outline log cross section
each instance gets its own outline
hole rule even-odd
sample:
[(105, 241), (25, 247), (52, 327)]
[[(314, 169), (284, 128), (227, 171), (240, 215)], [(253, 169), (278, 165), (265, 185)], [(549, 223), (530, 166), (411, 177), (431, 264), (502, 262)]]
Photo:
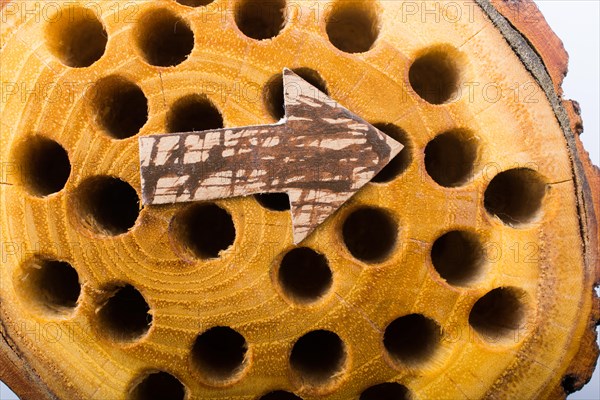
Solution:
[(285, 117), (276, 124), (181, 133), (153, 135), (139, 138), (139, 144), (143, 203), (148, 204), (164, 204), (210, 200), (264, 193), (288, 193), (292, 216), (294, 243), (299, 243), (329, 216), (370, 180), (402, 150), (403, 146), (333, 100), (290, 70), (284, 69), (284, 95)]

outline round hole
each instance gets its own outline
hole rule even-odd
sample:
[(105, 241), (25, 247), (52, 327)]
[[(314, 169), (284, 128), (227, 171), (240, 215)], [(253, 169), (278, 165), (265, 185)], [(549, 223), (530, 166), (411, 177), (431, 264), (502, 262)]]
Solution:
[(384, 335), (384, 344), (385, 348), (394, 361), (409, 364), (413, 364), (423, 362), (429, 359), (434, 353), (438, 346), (441, 335), (441, 328), (436, 322), (420, 314), (410, 314), (396, 319), (387, 326)]
[(157, 400), (161, 399), (178, 400), (183, 400), (185, 397), (185, 388), (181, 382), (171, 374), (164, 372), (155, 372), (149, 374), (131, 390), (129, 398), (132, 400)]
[(434, 267), (441, 277), (445, 279), (449, 284), (456, 285), (465, 285), (471, 282), (479, 276), (484, 260), (484, 254), (481, 244), (475, 235), (469, 232), (463, 231), (452, 231), (443, 235), (436, 240), (432, 246), (431, 255), (432, 262)]
[(462, 79), (461, 74), (463, 55), (451, 46), (438, 46), (427, 50), (415, 59), (409, 70), (409, 81), (414, 91), (423, 99), (432, 104), (442, 104), (450, 101), (458, 94)]
[(214, 104), (204, 95), (193, 94), (181, 98), (174, 103), (167, 116), (167, 130), (171, 133), (201, 131), (224, 128), (223, 119), (221, 114)]
[(286, 211), (290, 210), (290, 203), (289, 196), (285, 193), (265, 193), (255, 195), (255, 199), (259, 202), (260, 205), (270, 210), (275, 211)]
[(286, 12), (287, 8), (285, 0), (241, 0), (237, 5), (235, 12), (235, 21), (238, 27), (243, 34), (253, 39), (262, 40), (272, 38), (278, 35), (285, 26), (287, 17)]
[(471, 179), (474, 166), (478, 156), (478, 147), (476, 139), (466, 131), (460, 130), (455, 130), (438, 135), (431, 141), (427, 145), (425, 149), (425, 163), (426, 171), (435, 182), (444, 187), (454, 187), (463, 185)]
[(381, 131), (399, 142), (405, 146), (400, 153), (387, 164), (372, 180), (372, 182), (379, 183), (386, 183), (392, 181), (403, 173), (410, 165), (412, 161), (412, 156), (413, 146), (406, 132), (397, 126), (389, 123), (375, 123), (374, 126)]
[(139, 215), (139, 198), (136, 191), (127, 183), (115, 177), (103, 176), (90, 177), (78, 186), (74, 194), (72, 204), (81, 224), (86, 228), (97, 234), (112, 236), (123, 234), (133, 227)]
[(103, 127), (112, 138), (119, 139), (124, 139), (136, 135), (146, 123), (148, 119), (148, 101), (142, 90), (135, 84), (124, 78), (117, 76), (111, 76), (98, 81), (94, 87), (93, 96), (93, 105), (99, 125)]
[(360, 396), (360, 400), (409, 400), (410, 398), (409, 392), (407, 388), (401, 384), (395, 383), (383, 383), (376, 385), (372, 386), (365, 390)]
[(278, 391), (274, 391), (267, 394), (261, 397), (260, 400), (302, 400), (302, 398), (290, 392), (279, 390)]
[(192, 51), (194, 46), (194, 35), (187, 22), (170, 11), (165, 9), (156, 9), (146, 13), (140, 17), (135, 32), (135, 38), (142, 55), (149, 64), (162, 67), (175, 66), (185, 61)]
[(13, 154), (13, 158), (20, 172), (18, 176), (19, 183), (31, 194), (35, 196), (42, 197), (56, 193), (62, 190), (66, 184), (71, 172), (71, 166), (68, 155), (64, 148), (56, 142), (47, 138), (40, 136), (33, 136), (22, 141), (17, 145)]
[[(277, 73), (268, 81), (263, 91), (263, 100), (269, 113), (274, 119), (279, 120), (285, 116), (284, 100), (283, 73)], [(293, 69), (293, 72), (309, 83), (321, 92), (327, 95), (329, 95), (326, 82), (324, 80), (318, 72), (309, 68), (302, 67), (300, 68)]]
[(100, 326), (100, 330), (110, 338), (116, 341), (130, 341), (138, 339), (147, 333), (152, 323), (152, 316), (150, 312), (150, 308), (143, 296), (137, 289), (130, 285), (126, 285), (121, 287), (113, 287), (107, 291), (108, 297), (100, 306), (97, 312), (97, 316)]
[(308, 333), (301, 337), (293, 346), (290, 357), (290, 364), (292, 369), (301, 379), (305, 383), (309, 385), (324, 385), (339, 375), (343, 368), (347, 357), (345, 346), (339, 336), (332, 332), (324, 330), (317, 330)]
[(196, 7), (205, 6), (213, 2), (215, 0), (177, 0), (177, 2), (183, 5), (191, 7)]
[(501, 219), (505, 224), (517, 227), (524, 224), (532, 222), (538, 219), (543, 199), (545, 196), (547, 187), (542, 177), (536, 172), (530, 169), (521, 168), (519, 169), (514, 169), (503, 172), (494, 177), (486, 189), (484, 196), (484, 204), (487, 211)]
[(342, 231), (344, 243), (352, 255), (358, 259), (367, 262), (379, 262), (388, 257), (396, 244), (398, 227), (396, 223), (386, 211), (378, 208), (366, 207), (354, 211), (345, 220)]
[(54, 260), (42, 257), (35, 257), (23, 264), (23, 265), (16, 282), (21, 294), (22, 298), (40, 311), (58, 315), (69, 313), (72, 309), (76, 307), (81, 291), (81, 287), (77, 271), (68, 263), (64, 261)]
[(231, 379), (238, 375), (247, 363), (246, 359), (248, 348), (247, 342), (241, 334), (230, 328), (221, 326), (211, 328), (198, 336), (194, 344), (192, 351), (192, 360), (196, 368), (207, 378), (214, 381), (222, 381)]
[(332, 273), (329, 267), (327, 259), (324, 255), (320, 254), (309, 248), (301, 247), (289, 251), (282, 259), (278, 272), (278, 276), (279, 282), (284, 292), (288, 297), (301, 303), (309, 303), (319, 300), (330, 288), (332, 284)]
[(233, 244), (236, 234), (235, 227), (231, 215), (225, 210), (213, 203), (194, 204), (174, 217), (172, 224), (171, 230), (176, 240), (183, 246), (185, 251), (198, 258), (205, 259), (215, 258), (219, 257), (221, 251), (225, 250)]
[(371, 49), (379, 35), (380, 23), (377, 10), (373, 2), (361, 1), (339, 1), (335, 3), (326, 23), (326, 31), (330, 41), (335, 47), (344, 52), (349, 53), (362, 53)]
[(48, 18), (45, 35), (46, 43), (50, 51), (66, 66), (77, 68), (88, 67), (101, 58), (105, 51), (108, 35), (102, 23), (91, 9), (75, 6), (67, 6), (67, 9), (58, 12)]
[(519, 329), (523, 327), (525, 315), (525, 309), (523, 298), (527, 295), (522, 291), (515, 288), (497, 288), (489, 292), (477, 301), (472, 308), (469, 317), (469, 323), (475, 330), (487, 340), (491, 341), (495, 341), (503, 339), (518, 339)]

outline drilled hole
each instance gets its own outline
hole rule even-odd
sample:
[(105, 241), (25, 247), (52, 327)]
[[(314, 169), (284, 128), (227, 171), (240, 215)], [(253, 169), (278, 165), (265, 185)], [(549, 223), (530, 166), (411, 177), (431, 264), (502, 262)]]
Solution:
[(367, 262), (379, 262), (388, 257), (396, 244), (398, 227), (396, 223), (387, 212), (379, 208), (365, 207), (353, 212), (348, 216), (343, 225), (343, 239), (346, 246), (352, 255), (358, 259)]
[(400, 384), (396, 383), (381, 383), (383, 384), (374, 385), (363, 391), (360, 397), (360, 400), (410, 400), (410, 395), (408, 389), (404, 386)]
[(177, 0), (177, 2), (183, 5), (191, 7), (196, 7), (205, 6), (213, 2), (215, 0)]
[(505, 287), (495, 289), (489, 292), (475, 303), (471, 310), (469, 317), (469, 323), (475, 330), (487, 340), (494, 341), (504, 339), (518, 339), (518, 330), (523, 327), (525, 315), (525, 307), (523, 301), (525, 293), (518, 289), (514, 288), (506, 288)]
[(432, 246), (431, 255), (432, 263), (439, 275), (452, 285), (465, 285), (471, 282), (479, 276), (484, 260), (483, 248), (475, 235), (469, 232), (463, 231), (452, 231), (443, 235), (436, 240)]
[(176, 101), (171, 108), (167, 116), (167, 130), (171, 133), (201, 131), (223, 128), (223, 119), (221, 114), (214, 104), (204, 95), (193, 94), (184, 97)]
[(235, 20), (238, 27), (246, 36), (258, 40), (262, 40), (272, 38), (278, 35), (284, 27), (286, 23), (286, 0), (240, 0), (235, 11)]
[(152, 323), (152, 316), (150, 313), (150, 308), (143, 296), (137, 289), (130, 285), (108, 289), (109, 297), (99, 308), (97, 314), (101, 330), (104, 333), (110, 338), (116, 341), (129, 341), (137, 339), (146, 334)]
[(303, 336), (294, 344), (290, 357), (290, 364), (293, 371), (306, 383), (310, 385), (322, 385), (327, 383), (338, 375), (343, 368), (347, 357), (345, 346), (339, 336), (332, 332), (324, 330), (318, 330), (307, 333)]
[(414, 91), (424, 100), (432, 104), (442, 104), (450, 101), (458, 94), (462, 79), (463, 57), (457, 50), (450, 46), (441, 45), (427, 50), (414, 61), (409, 70), (409, 81)]
[(266, 193), (264, 194), (259, 194), (255, 195), (256, 200), (258, 201), (260, 205), (270, 210), (275, 211), (286, 211), (290, 210), (290, 203), (289, 196), (285, 193)]
[(219, 326), (211, 328), (198, 336), (194, 344), (192, 351), (192, 359), (195, 366), (204, 376), (210, 380), (221, 381), (227, 380), (235, 377), (245, 367), (248, 347), (246, 340), (243, 336), (231, 328)]
[(135, 36), (137, 44), (143, 56), (148, 63), (152, 65), (164, 67), (175, 66), (185, 61), (194, 48), (194, 35), (187, 22), (170, 11), (165, 9), (155, 9), (141, 16), (138, 22), (135, 32)]
[(433, 355), (438, 346), (441, 335), (441, 328), (436, 322), (420, 314), (410, 314), (396, 319), (387, 326), (384, 335), (384, 345), (387, 351), (394, 361), (410, 364), (419, 363), (426, 361)]
[(360, 53), (365, 52), (371, 49), (379, 35), (380, 27), (380, 23), (377, 10), (374, 2), (360, 1), (339, 1), (334, 5), (326, 23), (326, 29), (330, 42), (341, 51), (349, 53)]
[(181, 382), (171, 374), (164, 372), (155, 372), (148, 375), (132, 389), (129, 398), (132, 400), (183, 400), (185, 397), (185, 388)]
[(183, 246), (183, 250), (189, 253), (194, 257), (205, 259), (216, 258), (220, 256), (220, 252), (225, 250), (233, 244), (236, 234), (235, 227), (231, 215), (225, 210), (213, 203), (201, 203), (189, 207), (174, 217), (171, 226), (171, 230), (177, 242)]
[[(284, 99), (284, 94), (283, 77), (282, 73), (277, 73), (268, 81), (263, 91), (263, 100), (269, 113), (274, 119), (279, 120), (285, 116)], [(293, 69), (293, 72), (309, 83), (321, 92), (327, 95), (329, 94), (326, 83), (318, 72), (309, 68), (302, 67), (300, 68)]]
[(302, 400), (302, 398), (290, 392), (284, 391), (278, 390), (280, 391), (274, 391), (267, 394), (261, 397), (260, 400)]
[(17, 278), (17, 284), (24, 299), (42, 312), (48, 312), (54, 314), (66, 314), (76, 307), (81, 291), (81, 287), (77, 271), (68, 262), (49, 259), (42, 257), (35, 257), (24, 264)]
[(61, 191), (66, 184), (71, 172), (71, 166), (68, 155), (64, 148), (56, 142), (50, 139), (40, 136), (33, 136), (22, 141), (17, 145), (13, 154), (13, 158), (20, 172), (18, 176), (19, 182), (28, 192), (35, 196), (42, 197)]
[(113, 236), (125, 233), (134, 226), (139, 214), (139, 198), (136, 191), (127, 183), (115, 177), (103, 176), (95, 176), (87, 179), (77, 188), (72, 199), (72, 206), (84, 227), (98, 234)]
[(99, 125), (103, 127), (112, 138), (119, 139), (124, 139), (132, 136), (138, 133), (148, 120), (148, 101), (142, 90), (135, 84), (124, 78), (117, 76), (111, 76), (98, 81), (94, 87), (93, 96), (93, 104)]
[(476, 139), (467, 131), (461, 130), (454, 130), (439, 135), (429, 142), (425, 149), (425, 165), (427, 172), (435, 182), (444, 187), (454, 187), (462, 185), (468, 182), (471, 178), (475, 163), (478, 156), (478, 147)]
[(58, 12), (54, 15), (48, 17), (45, 35), (47, 45), (50, 50), (61, 62), (67, 66), (77, 68), (88, 67), (101, 58), (105, 51), (108, 36), (101, 22), (92, 10), (77, 6), (67, 6), (68, 7)]
[(304, 247), (294, 249), (287, 253), (282, 260), (278, 272), (279, 282), (285, 294), (290, 298), (302, 303), (306, 303), (313, 302), (321, 298), (330, 288), (332, 284), (332, 274), (325, 256), (309, 248)]
[(529, 169), (522, 168), (518, 169), (514, 169), (503, 172), (494, 177), (486, 189), (484, 196), (484, 204), (486, 209), (489, 213), (498, 217), (506, 224), (512, 226), (519, 226), (537, 220), (539, 216), (542, 203), (547, 187), (542, 177), (536, 172)]
[(412, 161), (412, 157), (413, 145), (406, 132), (397, 126), (392, 124), (384, 123), (375, 123), (374, 126), (381, 131), (394, 139), (403, 145), (404, 147), (398, 155), (394, 158), (372, 179), (372, 182), (379, 183), (384, 183), (392, 181), (403, 173), (410, 165)]

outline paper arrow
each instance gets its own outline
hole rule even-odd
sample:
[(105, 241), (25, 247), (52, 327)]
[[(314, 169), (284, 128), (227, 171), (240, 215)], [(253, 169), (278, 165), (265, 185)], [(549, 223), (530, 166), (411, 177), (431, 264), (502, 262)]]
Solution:
[(290, 199), (294, 243), (299, 243), (371, 179), (402, 150), (403, 146), (331, 99), (290, 70), (283, 71), (285, 117), (276, 124), (222, 129), (206, 131), (155, 135), (140, 137), (139, 144), (143, 204), (162, 204), (219, 199), (262, 193), (287, 193)]

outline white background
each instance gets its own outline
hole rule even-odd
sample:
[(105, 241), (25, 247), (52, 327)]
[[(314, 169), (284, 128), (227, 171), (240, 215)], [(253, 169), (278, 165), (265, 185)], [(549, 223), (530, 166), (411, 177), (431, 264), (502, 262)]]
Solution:
[[(600, 165), (600, 117), (599, 113), (600, 69), (599, 41), (600, 33), (600, 2), (596, 0), (535, 0), (551, 27), (562, 40), (566, 49), (570, 56), (569, 65), (569, 71), (563, 85), (564, 97), (577, 100), (581, 104), (584, 127), (582, 139), (586, 148), (590, 153), (591, 159), (596, 165)], [(598, 366), (589, 384), (585, 386), (582, 390), (571, 395), (568, 399), (593, 400), (600, 400), (600, 370)]]
[[(576, 99), (581, 105), (584, 124), (584, 131), (582, 138), (586, 148), (590, 153), (592, 160), (596, 165), (600, 165), (600, 119), (599, 114), (600, 106), (599, 102), (600, 82), (599, 78), (600, 62), (599, 42), (600, 34), (600, 2), (596, 0), (536, 0), (542, 12), (553, 29), (563, 41), (570, 56), (569, 71), (563, 86), (565, 98)], [(600, 400), (600, 375), (598, 367), (591, 381), (582, 391), (570, 395), (568, 399), (593, 400)], [(17, 398), (5, 385), (0, 382), (0, 400), (16, 400)]]

